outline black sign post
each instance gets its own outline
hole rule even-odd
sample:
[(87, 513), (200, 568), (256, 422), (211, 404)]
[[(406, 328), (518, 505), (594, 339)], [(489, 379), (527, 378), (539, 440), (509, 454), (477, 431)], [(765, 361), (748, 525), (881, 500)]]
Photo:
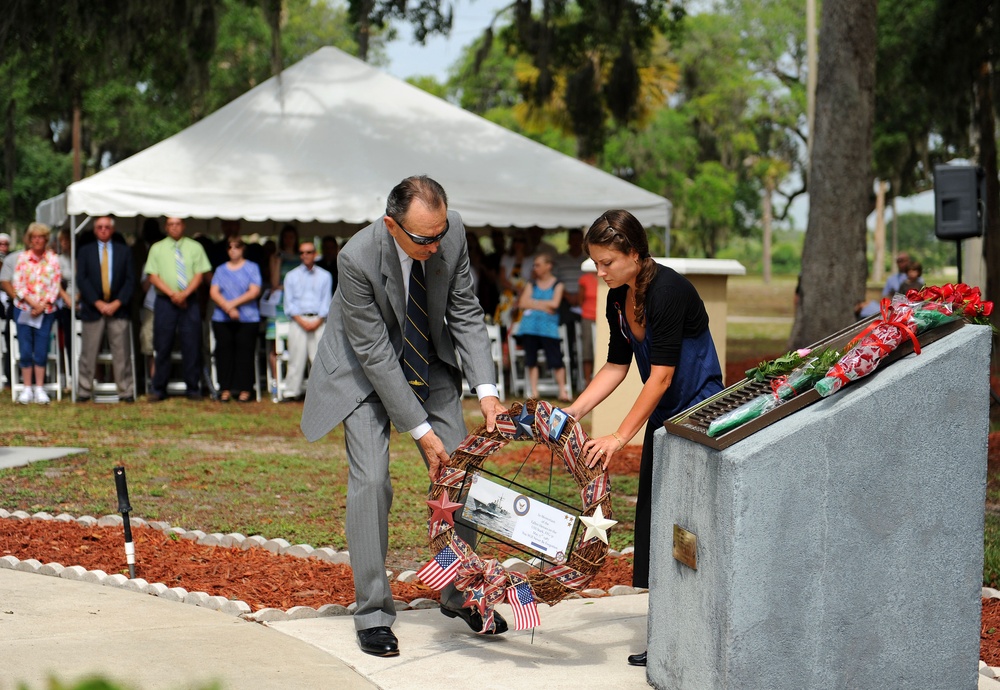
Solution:
[(122, 514), (125, 540), (125, 550), (130, 579), (135, 579), (135, 553), (129, 514), (132, 510), (129, 501), (125, 468), (117, 465), (114, 469), (114, 473), (118, 502), (118, 512)]

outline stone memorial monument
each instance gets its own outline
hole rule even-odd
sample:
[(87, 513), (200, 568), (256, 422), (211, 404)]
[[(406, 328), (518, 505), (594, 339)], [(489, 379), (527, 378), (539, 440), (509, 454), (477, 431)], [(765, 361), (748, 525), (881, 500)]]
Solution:
[(915, 688), (973, 690), (977, 687), (989, 404), (990, 330), (982, 326), (965, 326), (841, 391), (779, 420), (721, 451), (658, 430), (655, 449), (647, 678), (654, 687), (681, 690), (766, 690)]

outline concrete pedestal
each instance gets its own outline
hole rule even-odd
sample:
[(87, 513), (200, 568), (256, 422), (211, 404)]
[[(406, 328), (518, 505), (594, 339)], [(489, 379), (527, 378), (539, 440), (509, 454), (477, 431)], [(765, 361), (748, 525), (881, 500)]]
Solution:
[[(765, 690), (818, 688), (974, 690), (977, 680), (989, 402), (988, 376), (990, 333), (986, 327), (967, 326), (882, 370), (720, 452), (658, 430), (654, 464), (648, 679), (656, 688)], [(697, 535), (697, 571), (673, 559), (672, 550), (674, 524)]]
[[(709, 326), (724, 375), (726, 367), (727, 318), (728, 314), (727, 285), (729, 276), (746, 274), (745, 267), (733, 260), (664, 258), (656, 258), (657, 262), (672, 269), (685, 276), (695, 287), (703, 301), (709, 316)], [(625, 380), (601, 403), (591, 413), (591, 436), (596, 437), (610, 434), (618, 429), (625, 415), (638, 396), (643, 385), (637, 366), (631, 366)], [(605, 314), (609, 290), (604, 281), (599, 279), (598, 287), (594, 372), (598, 371), (607, 361), (610, 330)], [(643, 425), (631, 440), (632, 444), (641, 445), (645, 429)], [(582, 265), (585, 271), (596, 271), (593, 261), (588, 260)]]

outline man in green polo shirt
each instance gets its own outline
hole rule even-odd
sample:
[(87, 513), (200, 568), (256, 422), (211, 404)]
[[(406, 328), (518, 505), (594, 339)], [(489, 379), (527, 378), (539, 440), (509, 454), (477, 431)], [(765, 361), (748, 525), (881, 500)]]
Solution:
[(165, 399), (171, 366), (170, 358), (177, 337), (181, 351), (183, 375), (189, 399), (198, 400), (202, 398), (200, 387), (202, 329), (196, 292), (206, 273), (212, 269), (204, 248), (195, 240), (184, 237), (185, 223), (182, 218), (170, 217), (166, 220), (167, 237), (151, 246), (144, 269), (157, 292), (154, 311), (153, 339), (154, 343), (155, 370), (148, 399), (151, 403)]

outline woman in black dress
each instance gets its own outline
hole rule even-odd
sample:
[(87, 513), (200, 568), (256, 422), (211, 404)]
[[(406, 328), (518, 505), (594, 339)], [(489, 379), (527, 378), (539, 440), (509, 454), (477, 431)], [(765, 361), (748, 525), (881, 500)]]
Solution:
[[(635, 522), (635, 543), (633, 586), (649, 588), (650, 513), (652, 469), (653, 433), (666, 419), (723, 390), (721, 366), (708, 326), (709, 318), (703, 302), (693, 285), (676, 271), (655, 262), (649, 254), (647, 236), (642, 224), (626, 210), (609, 210), (594, 222), (585, 238), (585, 249), (596, 265), (598, 275), (609, 287), (606, 313), (611, 331), (607, 361), (580, 396), (564, 411), (578, 421), (612, 393), (625, 378), (634, 357), (643, 381), (641, 392), (613, 434), (590, 439), (584, 446), (583, 460), (591, 467), (599, 462), (608, 470), (613, 457), (646, 424), (641, 460)], [(631, 665), (646, 665), (646, 651), (627, 658)]]

